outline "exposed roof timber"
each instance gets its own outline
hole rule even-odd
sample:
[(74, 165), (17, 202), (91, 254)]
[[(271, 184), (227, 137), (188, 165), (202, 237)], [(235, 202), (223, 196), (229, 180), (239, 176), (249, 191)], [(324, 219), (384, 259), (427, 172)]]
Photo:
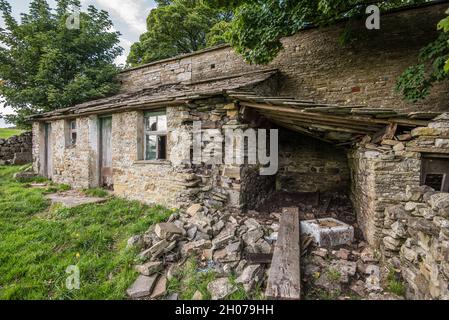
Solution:
[(435, 112), (423, 112), (401, 113), (391, 109), (372, 108), (360, 105), (352, 106), (343, 106), (332, 104), (316, 103), (304, 100), (296, 100), (290, 97), (261, 97), (251, 93), (228, 92), (228, 95), (242, 106), (252, 108), (269, 120), (278, 125), (324, 141), (334, 143), (341, 146), (351, 144), (365, 135), (373, 135), (379, 132), (388, 125), (394, 124), (410, 128), (418, 126), (427, 126), (430, 120), (442, 113)]

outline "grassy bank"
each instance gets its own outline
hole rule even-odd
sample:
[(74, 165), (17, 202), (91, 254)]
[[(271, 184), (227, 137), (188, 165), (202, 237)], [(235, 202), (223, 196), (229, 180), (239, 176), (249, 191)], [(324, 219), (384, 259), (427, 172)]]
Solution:
[[(12, 177), (19, 168), (0, 166), (0, 299), (125, 299), (125, 290), (137, 276), (133, 268), (133, 260), (136, 252), (126, 249), (126, 241), (131, 235), (143, 232), (152, 224), (166, 219), (171, 212), (161, 207), (149, 207), (137, 202), (132, 202), (113, 198), (102, 204), (91, 204), (69, 209), (55, 206), (51, 207), (44, 198), (45, 194), (56, 189), (57, 185), (50, 188), (29, 188), (28, 184), (16, 182)], [(65, 285), (67, 277), (66, 268), (72, 265), (78, 266), (80, 271), (80, 289), (68, 290)]]
[(0, 139), (6, 139), (14, 135), (19, 135), (24, 132), (23, 130), (15, 129), (4, 128), (0, 128)]

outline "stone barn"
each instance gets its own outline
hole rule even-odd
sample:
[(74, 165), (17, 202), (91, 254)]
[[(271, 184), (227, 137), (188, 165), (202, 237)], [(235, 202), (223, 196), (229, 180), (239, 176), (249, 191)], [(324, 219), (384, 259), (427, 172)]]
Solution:
[[(446, 2), (391, 12), (381, 17), (381, 30), (367, 31), (362, 20), (352, 22), (358, 39), (344, 46), (338, 41), (345, 24), (330, 28), (310, 28), (283, 40), (284, 49), (274, 61), (266, 66), (248, 65), (229, 46), (221, 46), (125, 70), (120, 74), (121, 92), (114, 96), (30, 117), (33, 124), (33, 155), (35, 172), (76, 188), (104, 187), (113, 190), (115, 196), (178, 208), (187, 208), (193, 203), (200, 203), (209, 208), (225, 207), (236, 212), (273, 212), (286, 204), (299, 207), (302, 219), (326, 215), (333, 202), (345, 208), (345, 217), (336, 216), (354, 225), (370, 246), (380, 249), (385, 259), (395, 259), (410, 287), (410, 296), (425, 298), (448, 298), (449, 254), (449, 116), (449, 83), (445, 82), (436, 85), (427, 99), (418, 103), (407, 103), (395, 89), (396, 78), (409, 66), (416, 63), (419, 50), (437, 36), (435, 27), (447, 8)], [(249, 164), (246, 160), (239, 164), (188, 162), (195, 156), (192, 143), (198, 131), (202, 147), (222, 145), (223, 141), (209, 136), (207, 129), (220, 133), (229, 130), (250, 129), (278, 129), (278, 166), (274, 175), (260, 175), (261, 163)], [(268, 153), (274, 150), (270, 140)], [(202, 128), (194, 127), (198, 120)]]

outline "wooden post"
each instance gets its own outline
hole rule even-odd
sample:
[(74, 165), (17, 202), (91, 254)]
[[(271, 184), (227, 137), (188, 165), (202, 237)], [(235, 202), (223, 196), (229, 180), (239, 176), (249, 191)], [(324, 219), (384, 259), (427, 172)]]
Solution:
[(268, 299), (275, 299), (296, 300), (300, 300), (300, 287), (301, 283), (300, 276), (300, 257), (301, 253), (300, 246), (300, 229), (299, 212), (298, 208), (283, 208), (283, 212), (280, 221), (280, 226), (278, 239), (275, 246), (265, 294)]

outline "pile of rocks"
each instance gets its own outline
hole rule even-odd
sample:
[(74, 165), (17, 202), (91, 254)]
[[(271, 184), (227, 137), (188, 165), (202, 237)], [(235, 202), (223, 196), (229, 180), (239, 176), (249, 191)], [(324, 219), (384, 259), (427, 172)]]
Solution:
[(32, 151), (31, 153), (32, 145), (32, 136), (31, 132), (26, 132), (17, 136), (13, 136), (8, 139), (0, 139), (0, 164), (12, 164), (19, 165), (28, 163), (32, 162)]
[(273, 243), (277, 238), (277, 232), (279, 228), (278, 217), (275, 213), (261, 223), (254, 218), (221, 211), (202, 204), (198, 203), (192, 205), (186, 210), (172, 215), (167, 221), (151, 226), (144, 234), (131, 237), (128, 241), (128, 247), (139, 247), (141, 251), (137, 257), (139, 263), (135, 268), (141, 274), (127, 292), (130, 298), (160, 298), (166, 294), (166, 283), (175, 265), (182, 264), (188, 256), (196, 255), (201, 260), (207, 263), (209, 269), (214, 271), (222, 277), (210, 283), (208, 288), (213, 299), (221, 299), (232, 293), (233, 289), (228, 280), (230, 274), (237, 275), (236, 283), (241, 283), (247, 292), (251, 291), (256, 283), (262, 281), (266, 275), (264, 267), (260, 264), (250, 265), (245, 258), (247, 253), (258, 253), (267, 254), (272, 252)]
[(337, 299), (341, 300), (356, 299), (384, 300), (389, 299), (403, 299), (395, 294), (384, 292), (382, 284), (385, 281), (386, 273), (379, 264), (379, 259), (380, 255), (362, 243), (347, 245), (335, 250), (319, 247), (314, 249), (302, 259), (302, 279), (305, 299)]

